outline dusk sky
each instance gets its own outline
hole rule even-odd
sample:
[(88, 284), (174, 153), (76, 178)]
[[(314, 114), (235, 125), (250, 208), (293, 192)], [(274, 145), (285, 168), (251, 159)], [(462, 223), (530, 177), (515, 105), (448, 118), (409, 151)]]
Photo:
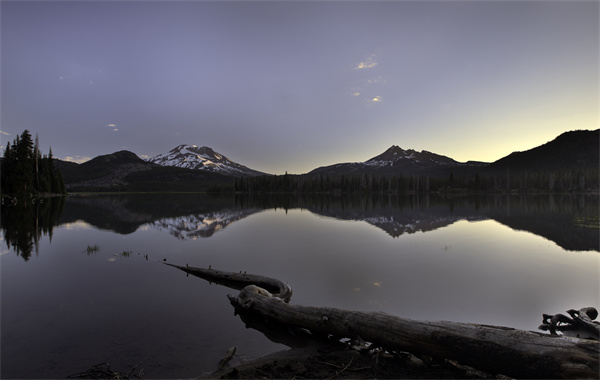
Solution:
[(221, 1), (64, 1), (1, 1), (1, 147), (26, 129), (39, 137), (44, 154), (51, 147), (55, 157), (80, 162), (104, 154), (128, 149), (144, 159), (168, 151), (181, 143), (208, 146), (236, 162), (270, 174), (305, 173), (317, 167), (336, 163), (366, 161), (395, 144), (405, 149), (427, 150), (462, 161), (473, 160), (492, 162), (515, 151), (527, 150), (551, 140), (567, 130), (599, 128), (599, 1)]

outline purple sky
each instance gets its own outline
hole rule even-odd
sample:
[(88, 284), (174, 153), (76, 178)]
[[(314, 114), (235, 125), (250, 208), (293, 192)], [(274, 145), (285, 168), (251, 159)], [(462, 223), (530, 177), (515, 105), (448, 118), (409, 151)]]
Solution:
[(320, 166), (342, 162), (365, 161), (393, 145), (446, 155), (460, 161), (494, 161), (514, 151), (536, 147), (571, 129), (598, 129), (599, 79), (599, 3), (595, 1), (366, 1), (262, 1), (182, 1), (77, 1), (1, 1), (1, 146), (26, 129), (38, 134), (44, 153), (51, 146), (55, 157), (79, 161), (125, 149), (146, 158), (163, 153), (180, 144), (207, 145), (238, 163), (272, 174), (303, 173)]

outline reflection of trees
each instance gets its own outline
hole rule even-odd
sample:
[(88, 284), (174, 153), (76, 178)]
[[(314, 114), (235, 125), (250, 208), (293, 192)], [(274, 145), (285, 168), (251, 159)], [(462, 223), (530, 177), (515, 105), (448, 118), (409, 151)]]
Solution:
[(600, 251), (600, 235), (599, 216), (600, 204), (598, 195), (548, 194), (547, 195), (527, 196), (518, 195), (508, 196), (494, 196), (494, 205), (485, 212), (488, 216), (516, 230), (528, 231), (553, 241), (564, 249), (571, 250), (593, 250)]
[(343, 220), (365, 221), (383, 230), (391, 236), (395, 237), (420, 231), (431, 231), (451, 224), (459, 220), (478, 220), (493, 219), (514, 229), (528, 231), (552, 241), (567, 250), (600, 250), (600, 231), (598, 217), (600, 208), (598, 195), (553, 194), (538, 195), (498, 194), (461, 195), (445, 196), (437, 194), (415, 194), (395, 195), (387, 194), (355, 195), (299, 194), (239, 194), (235, 196), (212, 196), (205, 194), (128, 194), (74, 197), (69, 198), (60, 222), (83, 220), (97, 227), (125, 234), (132, 233), (143, 224), (149, 224), (181, 238), (210, 237), (216, 231), (255, 212), (266, 209), (306, 209), (316, 214)]
[[(149, 224), (158, 228), (170, 231), (174, 236), (178, 236), (179, 231), (185, 235), (189, 235), (192, 224), (196, 223), (200, 226), (213, 223), (216, 215), (219, 223), (213, 224), (211, 228), (223, 227), (232, 222), (259, 210), (246, 210), (235, 205), (232, 197), (214, 196), (208, 194), (178, 193), (154, 194), (110, 194), (82, 196), (70, 196), (67, 200), (67, 206), (60, 222), (65, 223), (81, 220), (97, 228), (113, 231), (120, 234), (129, 234), (134, 232), (142, 225)], [(209, 228), (200, 228), (199, 236), (210, 236)]]
[(390, 236), (395, 237), (420, 231), (431, 231), (448, 225), (460, 220), (478, 220), (493, 219), (513, 229), (528, 231), (552, 241), (567, 250), (593, 250), (600, 251), (600, 201), (598, 195), (562, 194), (527, 195), (519, 194), (490, 194), (445, 196), (434, 194), (410, 194), (398, 196), (387, 194), (377, 194), (362, 196), (341, 195), (333, 196), (322, 194), (304, 194), (288, 195), (267, 194), (259, 196), (243, 196), (236, 198), (236, 204), (246, 207), (251, 206), (259, 208), (282, 208), (286, 209), (301, 208), (307, 209), (316, 214), (344, 220), (358, 220), (365, 221), (387, 232)]
[(13, 204), (6, 203), (1, 209), (1, 226), (5, 241), (9, 250), (11, 247), (27, 262), (35, 248), (37, 254), (38, 242), (42, 236), (48, 236), (52, 240), (53, 227), (58, 224), (61, 215), (65, 204), (65, 197), (53, 197), (49, 198), (43, 198), (36, 201), (20, 202)]

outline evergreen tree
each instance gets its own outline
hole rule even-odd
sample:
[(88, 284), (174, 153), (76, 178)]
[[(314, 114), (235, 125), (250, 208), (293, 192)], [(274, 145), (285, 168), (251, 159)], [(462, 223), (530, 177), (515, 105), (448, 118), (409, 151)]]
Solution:
[(57, 193), (65, 193), (65, 187), (60, 172), (55, 169), (51, 149), (48, 156), (42, 157), (39, 147), (39, 139), (37, 135), (34, 143), (28, 130), (25, 130), (21, 135), (16, 137), (12, 144), (8, 143), (4, 152), (1, 169), (1, 190), (3, 194), (15, 194), (19, 198), (27, 197), (31, 194), (50, 192)]
[(12, 193), (12, 185), (11, 178), (13, 178), (14, 167), (15, 163), (14, 152), (14, 148), (12, 148), (10, 143), (8, 141), (5, 149), (1, 167), (1, 179), (0, 177), (2, 193)]
[(16, 163), (15, 178), (17, 186), (15, 190), (17, 193), (26, 194), (30, 193), (34, 190), (33, 186), (34, 182), (33, 151), (33, 142), (31, 138), (31, 135), (27, 129), (21, 135), (16, 148)]

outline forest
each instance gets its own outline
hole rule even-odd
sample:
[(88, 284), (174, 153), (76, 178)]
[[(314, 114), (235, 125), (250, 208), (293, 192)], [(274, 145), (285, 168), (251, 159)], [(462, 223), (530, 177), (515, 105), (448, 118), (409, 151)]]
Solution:
[(236, 193), (294, 193), (365, 194), (397, 194), (441, 192), (551, 192), (578, 192), (597, 191), (600, 187), (600, 175), (596, 170), (583, 168), (570, 170), (547, 170), (538, 172), (514, 171), (507, 170), (504, 174), (492, 173), (483, 173), (470, 177), (455, 177), (452, 172), (445, 178), (418, 175), (380, 176), (367, 174), (352, 176), (343, 175), (332, 177), (321, 175), (316, 176), (298, 175), (283, 175), (237, 178), (233, 187)]
[(1, 163), (1, 171), (0, 178), (2, 195), (11, 195), (14, 202), (18, 199), (37, 197), (50, 194), (66, 194), (65, 187), (60, 171), (55, 168), (51, 147), (48, 154), (42, 154), (39, 148), (39, 140), (37, 134), (34, 142), (30, 133), (28, 130), (24, 130), (21, 135), (16, 137), (12, 143), (7, 142), (3, 157)]

